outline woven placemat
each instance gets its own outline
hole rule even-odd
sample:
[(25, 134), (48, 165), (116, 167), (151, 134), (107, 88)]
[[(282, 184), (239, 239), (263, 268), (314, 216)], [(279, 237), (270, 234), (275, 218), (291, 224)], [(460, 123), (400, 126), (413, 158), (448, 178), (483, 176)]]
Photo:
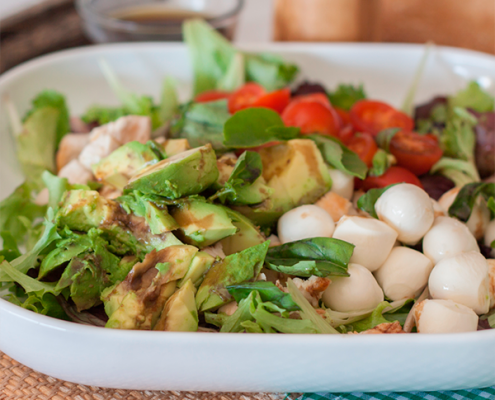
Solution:
[(107, 389), (76, 384), (59, 380), (33, 370), (23, 365), (4, 354), (0, 352), (0, 400), (8, 399), (13, 400), (117, 400), (215, 400), (282, 400), (286, 398), (292, 400), (296, 399), (301, 394), (293, 394), (289, 395), (283, 394), (253, 393), (220, 393), (198, 392), (156, 391), (143, 391), (112, 389)]

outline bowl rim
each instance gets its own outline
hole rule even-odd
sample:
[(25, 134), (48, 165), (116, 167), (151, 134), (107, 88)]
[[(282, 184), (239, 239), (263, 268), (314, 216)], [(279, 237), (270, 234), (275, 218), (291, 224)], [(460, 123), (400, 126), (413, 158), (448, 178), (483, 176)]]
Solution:
[[(147, 338), (154, 338), (161, 336), (167, 340), (177, 340), (183, 337), (200, 336), (204, 341), (205, 337), (205, 332), (170, 332), (119, 330), (80, 324), (70, 321), (66, 321), (39, 314), (16, 305), (0, 297), (0, 309), (19, 318), (26, 320), (35, 325), (41, 325), (47, 328), (72, 333), (86, 334), (113, 335), (124, 338), (132, 338), (137, 334), (139, 338), (147, 334)], [(186, 46), (182, 43), (136, 42), (138, 43), (117, 43), (89, 45), (55, 52), (26, 61), (0, 75), (0, 88), (25, 73), (67, 58), (80, 57), (93, 53), (107, 54), (111, 52), (121, 52), (124, 47), (130, 51), (134, 49), (152, 49), (168, 48), (186, 50)], [(410, 343), (423, 342), (443, 344), (452, 343), (461, 343), (467, 340), (491, 339), (495, 337), (495, 328), (473, 332), (455, 333), (444, 333), (421, 335), (320, 335), (313, 334), (314, 340), (324, 343), (337, 340), (359, 340), (363, 342), (379, 343), (383, 341), (388, 343), (393, 340)], [(424, 45), (407, 43), (364, 43), (360, 42), (350, 43), (341, 42), (329, 43), (315, 43), (286, 42), (282, 43), (243, 43), (238, 47), (250, 51), (267, 51), (288, 50), (292, 52), (307, 51), (308, 47), (317, 48), (350, 48), (354, 51), (361, 49), (371, 50), (376, 49), (390, 50), (407, 49), (411, 51), (420, 51), (424, 50)], [(207, 335), (217, 339), (207, 339), (220, 342), (230, 338), (245, 338), (235, 340), (242, 340), (248, 343), (261, 337), (270, 342), (277, 343), (291, 342), (293, 338), (305, 338), (308, 334), (272, 335), (263, 335), (251, 333), (240, 335), (233, 335), (229, 333)], [(438, 46), (439, 50), (450, 52), (462, 56), (475, 56), (483, 58), (491, 62), (495, 62), (495, 55), (467, 49), (445, 46)], [(341, 339), (346, 337), (355, 339)], [(328, 337), (337, 339), (327, 339)]]

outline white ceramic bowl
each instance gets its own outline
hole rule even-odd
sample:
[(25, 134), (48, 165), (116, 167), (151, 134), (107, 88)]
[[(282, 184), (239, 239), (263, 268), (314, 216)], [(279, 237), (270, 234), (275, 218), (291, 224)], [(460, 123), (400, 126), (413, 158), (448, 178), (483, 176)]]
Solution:
[[(135, 389), (166, 390), (301, 392), (307, 391), (392, 391), (458, 389), (495, 385), (495, 331), (491, 330), (464, 334), (412, 335), (277, 335), (186, 333), (119, 331), (79, 325), (41, 316), (0, 299), (0, 349), (17, 360), (39, 371), (64, 380), (95, 386)], [(0, 99), (7, 93), (23, 113), (28, 108), (30, 99), (42, 89), (49, 88), (66, 93), (72, 114), (80, 113), (91, 103), (118, 104), (97, 67), (97, 60), (104, 57), (129, 87), (137, 92), (157, 96), (163, 76), (170, 74), (186, 84), (192, 74), (183, 45), (161, 44), (117, 44), (71, 50), (40, 58), (16, 68), (0, 77)], [(284, 44), (248, 47), (254, 51), (272, 51), (298, 63), (304, 77), (323, 82), (331, 88), (340, 82), (364, 83), (368, 95), (399, 105), (405, 94), (423, 50), (422, 46), (363, 44)], [(437, 94), (451, 93), (462, 87), (466, 79), (475, 78), (493, 92), (495, 77), (495, 57), (471, 51), (444, 48), (430, 57), (416, 100), (423, 101)], [(7, 196), (22, 179), (15, 157), (13, 143), (8, 134), (6, 112), (3, 106), (0, 116), (0, 198)]]

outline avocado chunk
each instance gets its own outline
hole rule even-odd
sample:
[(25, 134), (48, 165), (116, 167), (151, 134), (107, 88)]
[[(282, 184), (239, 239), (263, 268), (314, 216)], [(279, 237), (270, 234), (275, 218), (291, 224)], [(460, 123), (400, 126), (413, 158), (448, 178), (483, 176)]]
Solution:
[(103, 159), (98, 163), (92, 166), (93, 173), (98, 180), (110, 185), (120, 190), (124, 188), (131, 176), (135, 175), (137, 171), (147, 164), (157, 162), (158, 158), (150, 147), (137, 141), (133, 141), (122, 146)]
[(167, 300), (166, 304), (160, 317), (153, 329), (155, 330), (183, 332), (192, 331), (190, 332), (197, 331), (198, 327), (198, 314), (195, 301), (195, 292), (196, 290), (190, 279), (185, 284)]
[(153, 251), (145, 256), (144, 261), (135, 265), (124, 280), (113, 288), (102, 293), (102, 299), (105, 305), (105, 310), (109, 318), (106, 327), (118, 329), (140, 329), (147, 330), (152, 329), (161, 314), (166, 301), (174, 292), (176, 287), (176, 282), (184, 277), (198, 249), (192, 246), (180, 245), (168, 247), (159, 251)]
[(196, 295), (196, 304), (199, 311), (206, 311), (215, 309), (231, 301), (232, 297), (226, 289), (227, 286), (248, 281), (252, 281), (256, 279), (263, 265), (266, 254), (269, 246), (269, 242), (266, 242), (249, 248), (241, 252), (229, 256), (213, 265), (207, 273)]
[[(252, 184), (236, 189), (235, 196), (229, 195), (226, 199), (227, 203), (235, 205), (248, 205), (257, 204), (262, 202), (272, 195), (273, 189), (267, 186), (264, 178), (260, 175)], [(219, 177), (213, 187), (218, 190), (224, 187), (231, 176), (237, 161), (237, 158), (234, 154), (228, 153), (217, 159), (217, 165), (219, 172)]]
[(190, 200), (184, 202), (175, 208), (171, 210), (171, 214), (180, 227), (180, 233), (179, 238), (186, 243), (194, 245), (200, 248), (206, 247), (228, 236), (235, 234), (237, 229), (232, 223), (226, 212), (224, 207), (197, 200)]
[(280, 216), (291, 209), (300, 205), (313, 203), (330, 189), (332, 182), (326, 165), (315, 143), (307, 139), (294, 139), (282, 144), (261, 149), (259, 153), (261, 157), (263, 166), (263, 176), (269, 186), (273, 191), (270, 197), (261, 203), (252, 207), (242, 206), (235, 206), (234, 209), (247, 217), (259, 226), (272, 226)]
[(207, 145), (183, 152), (142, 169), (131, 178), (124, 192), (126, 193), (137, 190), (143, 193), (151, 194), (155, 194), (172, 199), (200, 193), (216, 181), (218, 177), (218, 169), (216, 165), (216, 157), (211, 145)]
[(187, 139), (168, 139), (163, 143), (162, 147), (165, 154), (167, 158), (171, 157), (191, 149), (191, 147)]
[(68, 226), (71, 230), (86, 231), (112, 221), (119, 207), (117, 203), (113, 201), (100, 196), (97, 191), (85, 190), (70, 190), (65, 193), (62, 200), (61, 205), (56, 217), (57, 221), (60, 226)]
[(207, 253), (200, 250), (195, 256), (191, 263), (189, 269), (183, 279), (178, 282), (178, 287), (182, 287), (189, 279), (195, 287), (198, 287), (202, 282), (205, 274), (215, 261), (214, 257)]
[(243, 215), (225, 206), (225, 210), (233, 225), (237, 228), (237, 232), (233, 235), (222, 239), (220, 243), (222, 244), (223, 250), (226, 255), (237, 253), (251, 247), (262, 243), (266, 240), (257, 227), (247, 218)]

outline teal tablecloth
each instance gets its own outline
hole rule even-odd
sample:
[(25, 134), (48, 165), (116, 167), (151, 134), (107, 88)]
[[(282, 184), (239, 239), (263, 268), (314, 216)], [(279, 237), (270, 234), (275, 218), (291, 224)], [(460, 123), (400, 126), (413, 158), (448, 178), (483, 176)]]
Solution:
[(425, 400), (460, 400), (467, 399), (471, 400), (478, 399), (482, 400), (484, 399), (495, 400), (495, 387), (489, 387), (491, 388), (450, 391), (428, 392), (418, 392), (396, 393), (391, 392), (371, 393), (307, 393), (297, 399), (299, 400)]

